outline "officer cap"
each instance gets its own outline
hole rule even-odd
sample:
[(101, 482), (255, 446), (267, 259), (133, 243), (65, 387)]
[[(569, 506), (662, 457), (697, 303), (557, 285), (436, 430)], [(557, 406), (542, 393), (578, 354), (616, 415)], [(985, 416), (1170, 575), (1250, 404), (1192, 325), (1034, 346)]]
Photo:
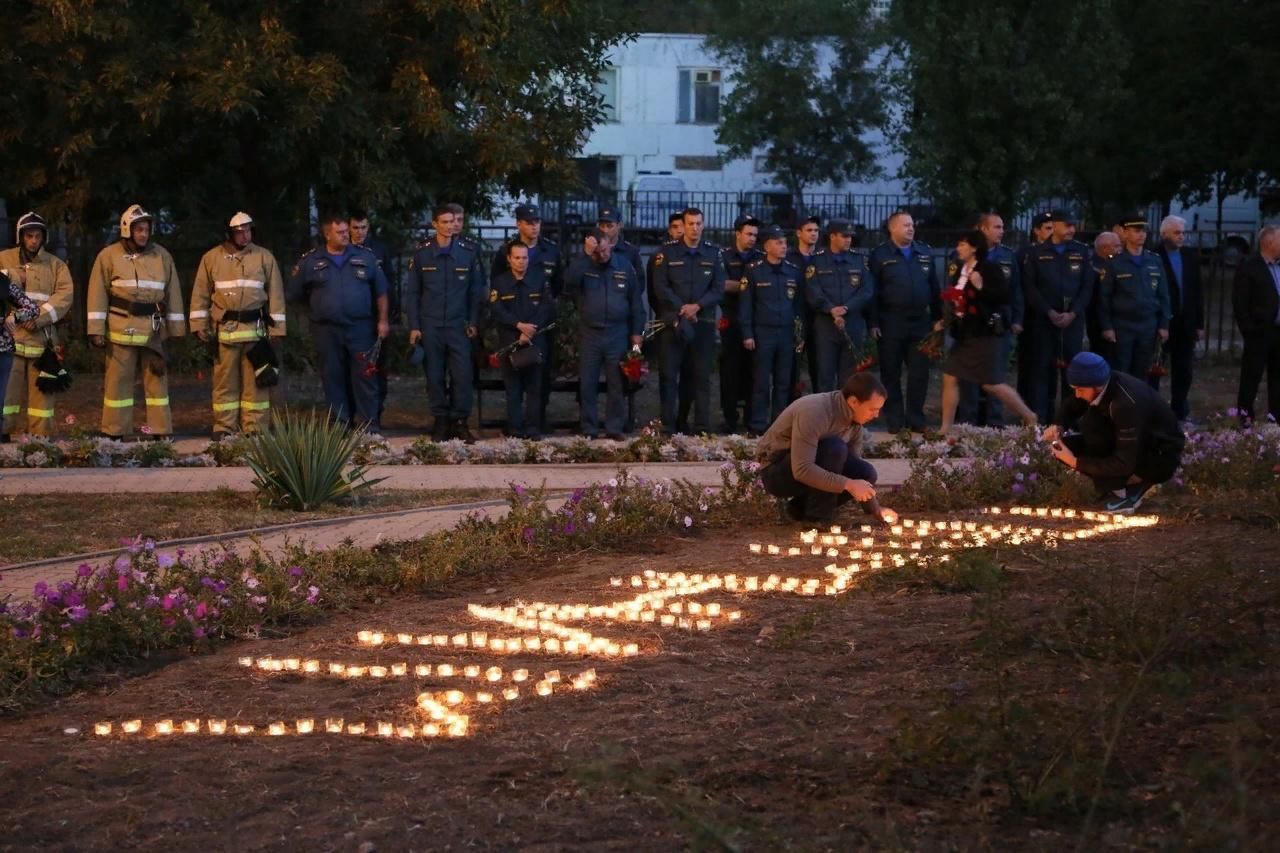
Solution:
[(1135, 212), (1121, 216), (1118, 223), (1121, 227), (1130, 228), (1139, 228), (1146, 229), (1148, 226), (1147, 218), (1143, 215)]
[(1055, 222), (1061, 222), (1074, 224), (1078, 222), (1077, 216), (1072, 212), (1063, 208), (1053, 209), (1050, 215), (1050, 221)]
[(520, 204), (515, 209), (515, 218), (520, 221), (537, 222), (541, 220), (540, 210), (537, 205), (531, 204)]
[(1047, 212), (1043, 212), (1033, 215), (1031, 222), (1031, 227), (1033, 230), (1053, 221), (1053, 217), (1051, 213)]
[(843, 219), (832, 219), (828, 225), (828, 234), (838, 234), (842, 236), (853, 236), (855, 232), (854, 226), (849, 220)]
[(799, 220), (796, 224), (796, 228), (798, 229), (810, 223), (821, 226), (821, 219), (816, 215), (810, 215)]
[(617, 209), (611, 206), (604, 206), (600, 208), (597, 218), (597, 222), (618, 223), (622, 220)]
[(785, 240), (786, 236), (784, 231), (779, 225), (771, 225), (762, 229), (759, 236), (762, 241), (777, 239)]
[(740, 230), (745, 226), (751, 225), (759, 227), (761, 224), (759, 220), (753, 216), (748, 214), (744, 214), (737, 217), (734, 222), (734, 230), (736, 231)]
[(669, 225), (676, 222), (683, 222), (683, 211), (676, 211), (669, 214), (668, 221)]

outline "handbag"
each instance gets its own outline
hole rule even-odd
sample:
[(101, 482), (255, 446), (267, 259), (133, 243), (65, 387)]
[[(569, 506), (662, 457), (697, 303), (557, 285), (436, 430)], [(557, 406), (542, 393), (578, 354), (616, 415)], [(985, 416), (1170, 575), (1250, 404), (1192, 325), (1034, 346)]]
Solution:
[(530, 344), (518, 346), (510, 351), (508, 355), (508, 361), (513, 369), (519, 370), (540, 365), (543, 361), (543, 353), (541, 348)]

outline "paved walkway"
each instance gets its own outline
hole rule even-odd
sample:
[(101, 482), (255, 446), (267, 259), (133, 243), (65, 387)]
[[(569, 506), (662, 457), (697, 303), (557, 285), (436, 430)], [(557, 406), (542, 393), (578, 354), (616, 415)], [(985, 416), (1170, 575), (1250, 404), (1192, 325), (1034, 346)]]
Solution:
[[(157, 544), (162, 549), (227, 546), (241, 553), (257, 546), (268, 551), (282, 550), (287, 544), (306, 542), (312, 548), (330, 548), (349, 540), (359, 547), (370, 547), (381, 542), (409, 539), (453, 527), (467, 514), (476, 512), (489, 517), (499, 517), (507, 511), (504, 500), (402, 510), (317, 520), (248, 531), (235, 531)], [(0, 494), (27, 494), (35, 492), (120, 493), (195, 492), (224, 488), (251, 492), (251, 472), (246, 468), (218, 468), (210, 469), (6, 469), (0, 473)], [(504, 488), (514, 481), (560, 493), (616, 477), (619, 465), (614, 464), (377, 466), (370, 475), (389, 477), (375, 488), (399, 489)], [(72, 576), (79, 563), (107, 561), (122, 551), (118, 549), (90, 554), (72, 555), (0, 569), (0, 598), (7, 593), (25, 597), (37, 581), (55, 582)], [(655, 463), (627, 465), (633, 475), (653, 479), (685, 479), (700, 485), (720, 486), (720, 463)], [(899, 486), (909, 472), (909, 460), (875, 460), (881, 486)], [(563, 498), (552, 497), (549, 501), (556, 507)]]

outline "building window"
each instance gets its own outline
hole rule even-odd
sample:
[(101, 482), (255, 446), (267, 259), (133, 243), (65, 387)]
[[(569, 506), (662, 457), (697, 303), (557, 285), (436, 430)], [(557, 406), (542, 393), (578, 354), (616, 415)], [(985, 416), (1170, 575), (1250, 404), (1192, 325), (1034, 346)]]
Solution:
[(679, 69), (678, 123), (716, 124), (719, 120), (721, 85), (721, 71), (717, 69)]
[(603, 70), (595, 85), (595, 91), (601, 102), (603, 122), (616, 123), (620, 121), (620, 116), (618, 94), (618, 68), (610, 67)]

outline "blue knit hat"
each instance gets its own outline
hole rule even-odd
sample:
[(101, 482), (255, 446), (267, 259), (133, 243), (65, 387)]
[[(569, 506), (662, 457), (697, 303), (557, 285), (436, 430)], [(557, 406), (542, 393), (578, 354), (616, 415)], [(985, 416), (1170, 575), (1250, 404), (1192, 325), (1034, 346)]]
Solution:
[(1111, 373), (1110, 367), (1106, 360), (1096, 353), (1090, 352), (1080, 352), (1071, 360), (1066, 369), (1066, 376), (1068, 384), (1074, 387), (1090, 387), (1095, 388), (1104, 386), (1108, 383)]

